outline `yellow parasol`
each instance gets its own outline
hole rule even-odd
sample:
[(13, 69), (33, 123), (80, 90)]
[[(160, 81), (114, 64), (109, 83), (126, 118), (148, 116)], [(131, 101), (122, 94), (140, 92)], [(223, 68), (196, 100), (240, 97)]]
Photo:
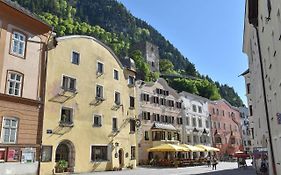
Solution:
[(220, 149), (213, 147), (202, 145), (197, 145), (195, 146), (203, 149), (207, 152), (211, 151), (218, 152), (220, 151)]
[(180, 146), (188, 148), (190, 152), (204, 152), (205, 150), (205, 149), (198, 147), (186, 144), (181, 144)]
[(146, 151), (151, 152), (187, 152), (189, 151), (186, 147), (178, 146), (180, 145), (168, 144), (162, 144), (162, 145), (150, 148)]

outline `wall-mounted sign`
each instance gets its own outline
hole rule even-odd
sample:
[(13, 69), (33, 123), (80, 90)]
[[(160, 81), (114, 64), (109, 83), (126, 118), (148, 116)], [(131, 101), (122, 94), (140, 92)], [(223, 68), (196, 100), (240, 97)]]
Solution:
[(277, 118), (277, 123), (280, 124), (281, 124), (281, 113), (278, 113), (276, 114)]

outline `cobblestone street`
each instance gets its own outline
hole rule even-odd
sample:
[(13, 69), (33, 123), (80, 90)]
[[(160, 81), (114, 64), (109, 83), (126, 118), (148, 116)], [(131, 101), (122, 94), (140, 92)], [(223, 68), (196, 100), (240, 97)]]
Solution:
[(141, 167), (131, 170), (100, 172), (82, 174), (85, 175), (93, 175), (91, 174), (98, 175), (149, 175), (192, 175), (196, 174), (209, 175), (255, 175), (255, 173), (254, 169), (250, 166), (249, 166), (251, 161), (249, 160), (247, 161), (248, 167), (246, 168), (237, 168), (237, 163), (235, 162), (220, 162), (217, 166), (217, 170), (212, 170), (212, 168), (211, 167), (203, 166), (191, 167), (171, 168), (157, 168)]

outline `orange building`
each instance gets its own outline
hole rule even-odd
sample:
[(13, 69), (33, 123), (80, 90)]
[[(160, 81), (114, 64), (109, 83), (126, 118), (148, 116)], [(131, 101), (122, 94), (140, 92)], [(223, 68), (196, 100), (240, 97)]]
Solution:
[(209, 113), (211, 117), (211, 126), (212, 140), (213, 146), (219, 148), (220, 150), (218, 157), (223, 160), (228, 158), (232, 156), (235, 152), (239, 150), (243, 150), (242, 142), (241, 129), (241, 125), (239, 109), (234, 107), (229, 104), (226, 100), (222, 99), (223, 100), (214, 101), (210, 101), (209, 106)]
[(43, 100), (44, 72), (43, 74), (45, 60), (46, 44), (50, 35), (51, 28), (39, 20), (29, 12), (24, 9), (17, 4), (7, 0), (1, 0), (0, 3), (0, 163), (0, 174), (36, 174), (38, 167), (38, 163), (40, 152), (41, 135), (41, 130), (43, 118)]

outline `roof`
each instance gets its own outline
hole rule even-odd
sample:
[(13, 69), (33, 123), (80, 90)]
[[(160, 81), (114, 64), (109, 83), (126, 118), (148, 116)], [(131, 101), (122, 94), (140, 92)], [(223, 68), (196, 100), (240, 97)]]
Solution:
[(16, 2), (14, 2), (10, 0), (0, 0), (0, 2), (2, 2), (14, 9), (34, 19), (35, 20), (36, 20), (49, 27), (50, 28), (51, 28), (53, 27), (43, 21), (34, 14), (28, 10), (21, 6)]
[(246, 71), (245, 71), (241, 74), (238, 76), (243, 76), (249, 73), (250, 72), (248, 68)]
[(176, 131), (177, 130), (172, 124), (168, 124), (160, 123), (155, 122), (151, 128), (152, 129), (159, 129), (168, 130), (172, 130)]

